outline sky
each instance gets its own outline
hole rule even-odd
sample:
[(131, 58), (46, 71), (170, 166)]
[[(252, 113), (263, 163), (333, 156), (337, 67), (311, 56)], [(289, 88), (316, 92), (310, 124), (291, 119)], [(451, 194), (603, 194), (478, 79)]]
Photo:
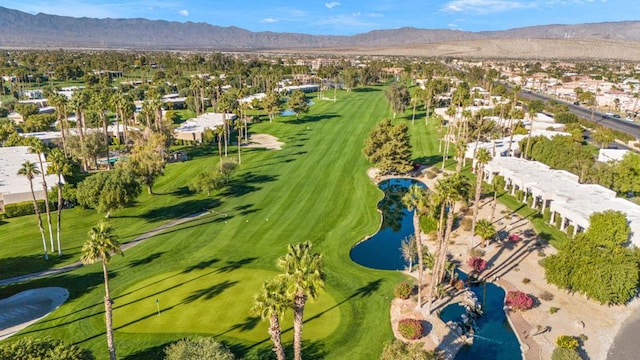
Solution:
[(42, 13), (75, 17), (114, 18), (141, 18), (182, 22), (203, 22), (220, 26), (235, 26), (252, 31), (292, 32), (320, 35), (351, 35), (376, 30), (408, 27), (473, 31), (502, 30), (533, 25), (590, 23), (611, 21), (640, 20), (640, 1), (636, 0), (413, 0), (295, 0), (127, 0), (1, 0), (0, 6), (35, 14)]

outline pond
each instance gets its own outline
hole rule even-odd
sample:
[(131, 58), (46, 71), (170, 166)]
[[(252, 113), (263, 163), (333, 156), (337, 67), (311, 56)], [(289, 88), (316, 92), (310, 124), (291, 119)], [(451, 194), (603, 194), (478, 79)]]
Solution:
[[(521, 360), (522, 356), (518, 340), (508, 322), (503, 308), (504, 304), (505, 292), (501, 287), (489, 282), (468, 287), (476, 296), (484, 311), (483, 315), (475, 320), (473, 327), (475, 333), (473, 345), (461, 348), (454, 359), (459, 360), (470, 360), (479, 358), (509, 360)], [(446, 322), (451, 321), (460, 322), (466, 311), (464, 307), (458, 304), (449, 304), (440, 313), (440, 318)], [(458, 275), (463, 280), (468, 277), (465, 273), (458, 271)]]
[(425, 188), (424, 183), (411, 179), (391, 179), (380, 182), (379, 187), (384, 193), (384, 198), (378, 203), (378, 207), (382, 213), (382, 226), (376, 234), (353, 247), (350, 254), (352, 260), (361, 265), (371, 268), (385, 270), (404, 270), (408, 265), (402, 256), (400, 248), (402, 240), (414, 233), (413, 220), (413, 212), (408, 211), (402, 202), (402, 197), (407, 193), (410, 186), (416, 184)]
[[(385, 270), (404, 270), (408, 265), (402, 256), (400, 248), (402, 240), (414, 233), (413, 220), (413, 212), (408, 211), (402, 202), (402, 197), (407, 193), (410, 186), (414, 184), (425, 186), (422, 182), (411, 179), (392, 179), (383, 181), (378, 185), (384, 193), (384, 198), (377, 204), (383, 216), (381, 227), (376, 234), (352, 247), (350, 255), (352, 260), (361, 265), (371, 268)], [(454, 358), (460, 360), (483, 359), (522, 360), (520, 345), (507, 320), (503, 308), (505, 293), (499, 286), (490, 283), (470, 287), (483, 307), (485, 313), (476, 320), (474, 326), (475, 336), (473, 345), (463, 347)], [(463, 313), (467, 312), (464, 307), (458, 304), (450, 304), (441, 311), (440, 316), (444, 322), (451, 321), (461, 322)], [(463, 280), (468, 277), (465, 273), (458, 271), (458, 276)]]

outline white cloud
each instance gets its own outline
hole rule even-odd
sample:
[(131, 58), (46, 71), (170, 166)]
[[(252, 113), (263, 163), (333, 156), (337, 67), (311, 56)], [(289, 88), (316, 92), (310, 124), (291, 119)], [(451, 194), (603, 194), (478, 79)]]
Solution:
[(338, 2), (334, 2), (336, 1), (332, 2), (329, 2), (324, 4), (327, 8), (331, 9), (337, 6), (342, 5)]
[(262, 23), (273, 23), (278, 22), (278, 20), (273, 18), (266, 18), (259, 21)]
[(384, 15), (380, 13), (368, 13), (364, 15), (371, 18), (380, 18), (384, 17)]
[(350, 15), (339, 15), (337, 16), (327, 17), (314, 22), (317, 25), (335, 25), (355, 27), (373, 27), (378, 25), (367, 21), (363, 21), (361, 17), (354, 16)]
[(357, 17), (361, 16), (361, 12), (360, 11), (352, 13), (352, 16)]
[(189, 16), (189, 11), (185, 9), (181, 10), (179, 12), (180, 15), (185, 16)]
[(453, 13), (460, 12), (482, 14), (501, 12), (515, 9), (530, 8), (537, 7), (537, 3), (535, 2), (514, 1), (500, 0), (453, 0), (444, 4), (441, 10), (445, 12), (449, 12)]

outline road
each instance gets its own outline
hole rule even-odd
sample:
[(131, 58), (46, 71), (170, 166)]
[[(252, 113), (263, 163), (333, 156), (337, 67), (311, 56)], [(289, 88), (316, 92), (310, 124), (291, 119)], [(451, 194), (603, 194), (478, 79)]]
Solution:
[(584, 107), (567, 102), (545, 95), (533, 92), (525, 91), (521, 91), (518, 97), (529, 100), (533, 99), (545, 101), (555, 101), (567, 104), (570, 111), (582, 118), (591, 121), (593, 115), (593, 122), (631, 135), (636, 138), (640, 138), (640, 125), (633, 122), (629, 122), (622, 119), (615, 119), (611, 118), (607, 119), (603, 118), (604, 113), (596, 111), (592, 113), (592, 110)]

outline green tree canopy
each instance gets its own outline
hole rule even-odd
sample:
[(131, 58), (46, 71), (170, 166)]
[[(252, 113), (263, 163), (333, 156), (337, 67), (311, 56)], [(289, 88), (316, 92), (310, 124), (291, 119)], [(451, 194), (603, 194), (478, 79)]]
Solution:
[(366, 145), (363, 151), (366, 158), (380, 170), (382, 174), (405, 173), (409, 171), (413, 168), (410, 140), (407, 125), (404, 123), (399, 123), (395, 126), (390, 119), (386, 119), (376, 125), (376, 126), (369, 135)]
[(114, 170), (98, 173), (87, 178), (78, 184), (76, 196), (79, 204), (84, 207), (95, 209), (100, 212), (106, 212), (107, 218), (113, 210), (123, 207), (139, 195), (141, 188), (135, 177), (131, 172), (118, 168)]
[(165, 355), (164, 360), (194, 360), (198, 359), (217, 360), (234, 360), (236, 356), (222, 344), (218, 342), (212, 337), (203, 337), (194, 339), (188, 338), (180, 340), (166, 347), (164, 351)]
[(287, 102), (287, 106), (290, 110), (294, 112), (297, 118), (299, 118), (300, 114), (304, 114), (309, 111), (309, 107), (306, 95), (303, 91), (299, 90), (294, 90), (291, 94)]
[(561, 288), (568, 289), (584, 294), (604, 304), (623, 304), (630, 300), (636, 294), (639, 278), (637, 258), (634, 251), (621, 245), (628, 240), (629, 229), (625, 215), (619, 212), (606, 211), (601, 213), (596, 213), (591, 216), (589, 229), (584, 233), (579, 233), (573, 241), (569, 241), (560, 248), (557, 254), (549, 257), (544, 260), (543, 264), (547, 281)]
[(75, 345), (65, 342), (61, 340), (48, 337), (42, 339), (36, 338), (28, 338), (21, 338), (16, 341), (6, 342), (0, 346), (0, 359), (23, 360), (81, 360), (95, 360), (94, 356), (89, 350), (83, 349)]

